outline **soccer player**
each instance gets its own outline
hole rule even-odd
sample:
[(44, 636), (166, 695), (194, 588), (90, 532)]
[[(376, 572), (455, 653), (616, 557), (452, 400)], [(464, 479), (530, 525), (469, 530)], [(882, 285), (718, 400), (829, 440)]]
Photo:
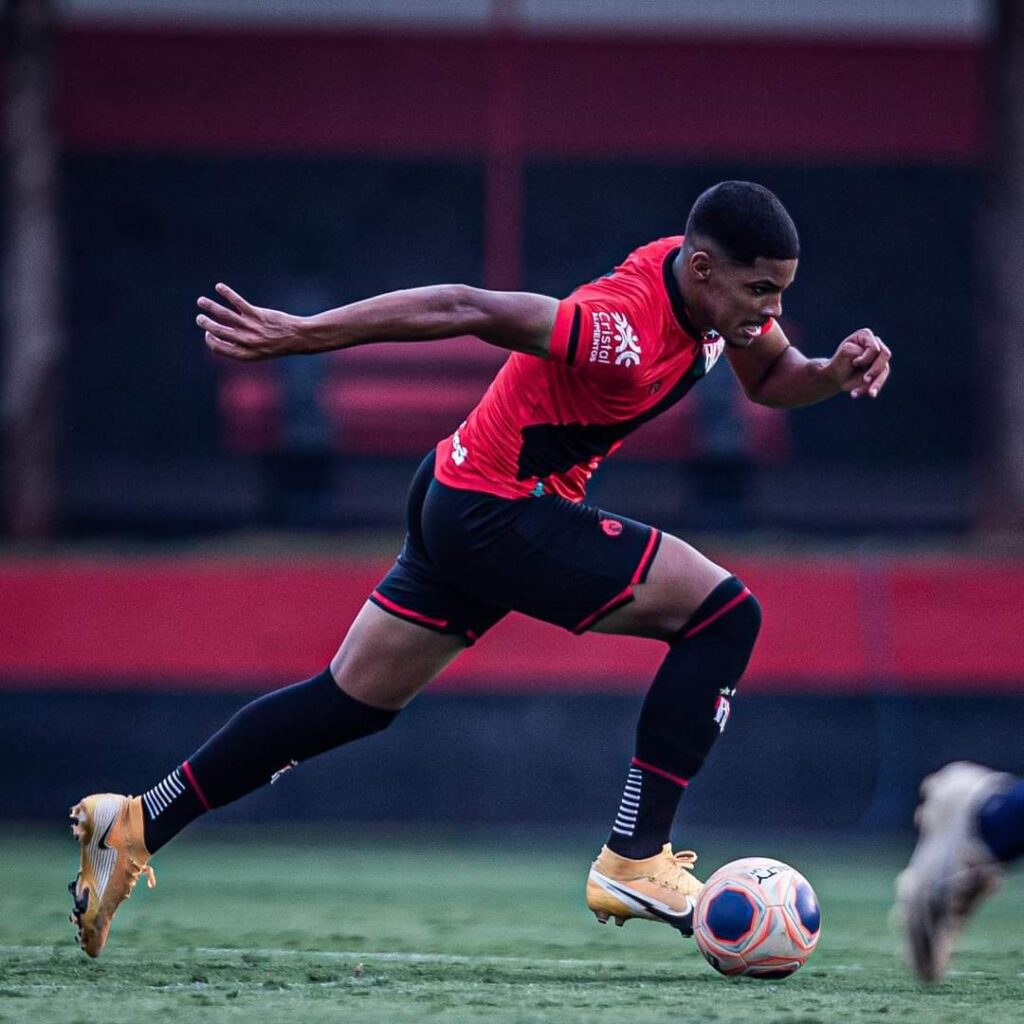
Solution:
[(358, 614), (329, 666), (311, 679), (274, 691), (244, 707), (202, 746), (141, 796), (91, 795), (71, 809), (81, 847), (81, 871), (71, 886), (80, 944), (92, 957), (101, 953), (114, 912), (144, 871), (153, 882), (149, 859), (197, 816), (249, 794), (287, 767), (388, 727), (402, 708), (462, 651), (513, 609), (579, 634), (588, 631), (652, 638), (667, 648), (644, 702), (618, 814), (586, 881), (586, 903), (601, 922), (647, 917), (691, 934), (692, 907), (702, 885), (692, 873), (696, 854), (672, 851), (668, 838), (679, 800), (723, 729), (760, 627), (761, 607), (743, 582), (675, 536), (584, 502), (587, 479), (630, 432), (680, 400), (724, 355), (751, 400), (775, 407), (800, 407), (837, 394), (876, 397), (889, 376), (890, 350), (866, 327), (844, 339), (830, 358), (807, 358), (791, 345), (779, 324), (783, 292), (795, 278), (799, 251), (797, 230), (777, 196), (753, 182), (723, 182), (700, 195), (681, 235), (642, 245), (609, 275), (576, 289), (567, 299), (444, 285), (392, 292), (304, 318), (253, 305), (223, 283), (215, 288), (221, 301), (201, 296), (197, 322), (211, 351), (239, 361), (312, 354), (380, 341), (419, 342), (468, 334), (512, 352), (475, 410), (425, 459), (410, 485), (407, 536), (397, 560)]
[(1000, 886), (1003, 867), (1024, 855), (1024, 780), (968, 762), (955, 762), (926, 778), (921, 785), (922, 801), (914, 818), (921, 834), (909, 863), (898, 879), (896, 915), (903, 928), (907, 960), (920, 980), (931, 983), (941, 979), (951, 958), (954, 941), (974, 909)]

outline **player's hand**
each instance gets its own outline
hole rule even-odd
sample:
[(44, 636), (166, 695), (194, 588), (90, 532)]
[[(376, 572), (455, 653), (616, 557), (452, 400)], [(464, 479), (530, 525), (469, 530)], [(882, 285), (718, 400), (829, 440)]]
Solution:
[(224, 283), (218, 283), (215, 290), (229, 305), (224, 305), (205, 296), (199, 298), (196, 303), (202, 311), (196, 318), (196, 323), (204, 332), (204, 340), (210, 351), (238, 360), (255, 361), (304, 352), (300, 330), (301, 318), (276, 310), (254, 306)]
[(824, 368), (826, 373), (836, 384), (840, 391), (849, 393), (853, 399), (866, 395), (875, 399), (888, 379), (890, 372), (891, 351), (869, 328), (862, 328), (852, 334), (842, 342)]

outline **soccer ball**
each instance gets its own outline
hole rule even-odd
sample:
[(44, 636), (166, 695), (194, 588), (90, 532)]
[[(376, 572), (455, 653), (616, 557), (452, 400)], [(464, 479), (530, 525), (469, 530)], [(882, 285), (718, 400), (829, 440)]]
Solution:
[(709, 877), (697, 901), (695, 912), (694, 937), (700, 951), (713, 968), (724, 975), (743, 975), (772, 980), (785, 979), (805, 963), (817, 944), (820, 933), (820, 910), (815, 892), (803, 876), (787, 864), (768, 858), (752, 857), (729, 862)]

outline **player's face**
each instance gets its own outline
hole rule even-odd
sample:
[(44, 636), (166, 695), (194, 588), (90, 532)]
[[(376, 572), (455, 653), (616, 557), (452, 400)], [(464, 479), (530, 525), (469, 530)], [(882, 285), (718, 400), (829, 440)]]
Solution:
[(782, 294), (795, 278), (798, 261), (758, 258), (752, 266), (738, 265), (718, 256), (709, 256), (707, 264), (702, 267), (700, 301), (703, 319), (730, 344), (744, 347), (753, 341), (766, 321), (780, 316), (782, 311)]

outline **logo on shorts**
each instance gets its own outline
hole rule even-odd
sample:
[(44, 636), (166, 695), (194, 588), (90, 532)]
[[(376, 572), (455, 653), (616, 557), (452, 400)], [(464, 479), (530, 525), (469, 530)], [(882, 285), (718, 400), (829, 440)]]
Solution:
[(600, 524), (603, 531), (610, 537), (616, 537), (622, 534), (623, 528), (622, 523), (616, 520), (610, 519), (601, 519)]
[(593, 362), (628, 367), (639, 365), (642, 352), (639, 338), (624, 313), (599, 310), (593, 313), (592, 328), (592, 345), (589, 360)]

